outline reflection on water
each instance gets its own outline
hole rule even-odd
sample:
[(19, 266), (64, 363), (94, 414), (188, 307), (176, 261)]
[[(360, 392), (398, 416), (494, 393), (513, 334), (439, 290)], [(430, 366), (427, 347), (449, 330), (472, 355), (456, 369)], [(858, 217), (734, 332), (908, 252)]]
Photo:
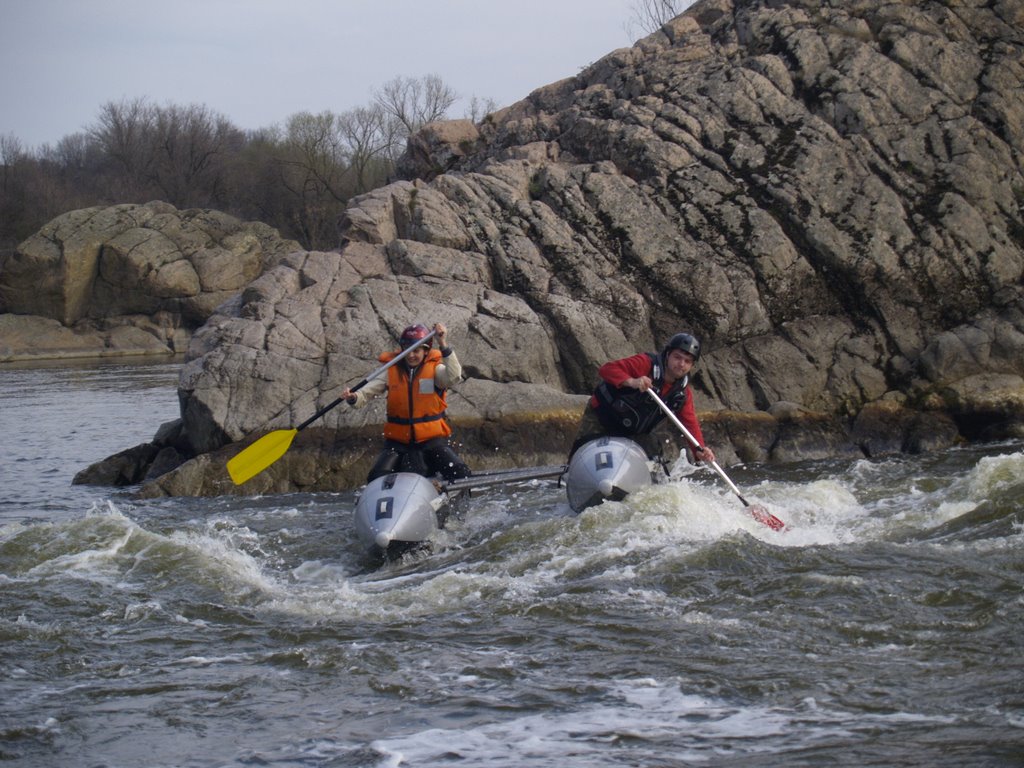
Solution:
[(176, 389), (179, 365), (175, 363), (151, 364), (111, 364), (35, 367), (0, 366), (0, 432), (6, 440), (0, 464), (4, 469), (0, 492), (0, 520), (49, 518), (62, 513), (81, 514), (93, 500), (108, 495), (106, 490), (71, 486), (72, 477), (87, 465), (151, 439), (161, 424), (179, 417)]

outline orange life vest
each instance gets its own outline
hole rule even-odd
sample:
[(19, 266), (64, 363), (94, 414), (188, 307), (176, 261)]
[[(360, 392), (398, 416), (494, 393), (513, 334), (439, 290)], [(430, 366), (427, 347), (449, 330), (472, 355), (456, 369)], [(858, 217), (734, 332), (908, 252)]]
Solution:
[[(431, 349), (424, 360), (410, 376), (409, 370), (404, 364), (397, 364), (388, 369), (387, 406), (387, 422), (384, 429), (384, 436), (388, 439), (407, 444), (420, 443), (433, 438), (450, 436), (452, 432), (445, 416), (447, 404), (446, 391), (435, 386), (435, 370), (442, 360), (441, 351)], [(380, 355), (381, 362), (388, 362), (400, 353), (393, 352)]]

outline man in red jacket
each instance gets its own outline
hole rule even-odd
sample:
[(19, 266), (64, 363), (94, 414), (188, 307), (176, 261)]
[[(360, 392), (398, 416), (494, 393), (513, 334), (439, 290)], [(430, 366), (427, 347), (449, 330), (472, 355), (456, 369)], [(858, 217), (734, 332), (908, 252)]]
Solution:
[(705, 443), (695, 411), (692, 392), (687, 376), (700, 356), (700, 342), (690, 334), (680, 333), (673, 336), (660, 353), (642, 353), (606, 363), (597, 371), (601, 380), (584, 412), (570, 455), (585, 443), (603, 436), (627, 437), (634, 440), (644, 448), (650, 458), (655, 458), (662, 453), (651, 431), (666, 417), (655, 401), (644, 393), (652, 387), (696, 439), (701, 448), (691, 450), (696, 461), (715, 461), (715, 454)]

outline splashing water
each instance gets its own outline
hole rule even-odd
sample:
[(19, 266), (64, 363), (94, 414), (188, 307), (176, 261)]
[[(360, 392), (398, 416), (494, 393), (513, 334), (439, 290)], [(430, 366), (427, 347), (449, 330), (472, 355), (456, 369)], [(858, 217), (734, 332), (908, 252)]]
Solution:
[(513, 764), (522, 766), (830, 763), (951, 766), (1019, 764), (1021, 734), (1022, 540), (1024, 447), (1019, 444), (977, 446), (928, 456), (729, 469), (746, 497), (787, 522), (781, 533), (760, 524), (715, 474), (703, 469), (673, 468), (673, 481), (572, 515), (562, 488), (543, 480), (487, 489), (462, 502), (430, 547), (383, 566), (367, 558), (351, 534), (354, 493), (139, 501), (111, 490), (70, 486), (70, 477), (86, 463), (123, 448), (124, 411), (169, 419), (175, 406), (173, 369), (0, 372), (0, 427), (11, 436), (31, 422), (32, 438), (12, 444), (2, 462), (0, 542), (0, 755), (21, 765), (384, 765)]

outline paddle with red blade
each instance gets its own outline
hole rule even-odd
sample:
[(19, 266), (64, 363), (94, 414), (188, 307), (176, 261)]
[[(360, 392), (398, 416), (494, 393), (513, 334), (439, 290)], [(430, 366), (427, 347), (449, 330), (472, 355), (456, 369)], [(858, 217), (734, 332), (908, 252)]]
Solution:
[[(782, 521), (762, 506), (749, 503), (742, 495), (739, 490), (716, 461), (708, 462), (751, 513), (754, 519), (776, 531), (782, 530), (786, 525)], [(646, 389), (647, 392), (684, 435), (695, 449), (702, 447), (693, 435), (664, 402), (653, 389)]]

